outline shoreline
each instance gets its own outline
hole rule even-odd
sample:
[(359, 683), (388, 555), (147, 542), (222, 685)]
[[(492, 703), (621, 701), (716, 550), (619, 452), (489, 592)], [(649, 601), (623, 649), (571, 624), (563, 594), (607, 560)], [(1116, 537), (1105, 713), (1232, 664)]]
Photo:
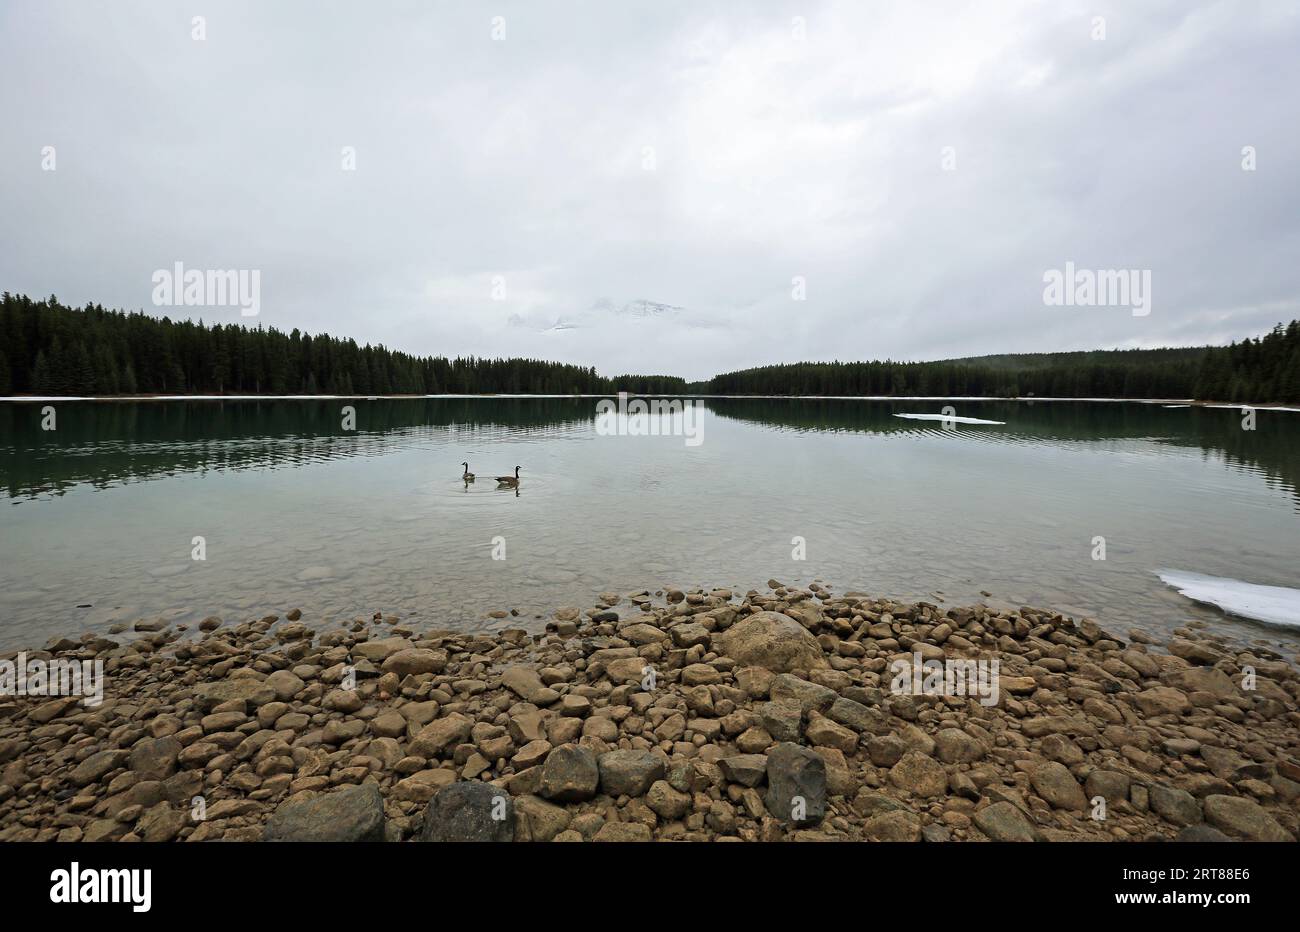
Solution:
[(76, 697), (0, 696), (0, 840), (611, 840), (846, 840), (873, 841), (1235, 839), (1293, 841), (1300, 832), (1300, 678), (1293, 660), (1258, 646), (1230, 647), (1192, 622), (1158, 654), (1151, 638), (1132, 631), (1125, 637), (1048, 610), (937, 606), (769, 582), (767, 590), (674, 590), (603, 593), (590, 609), (558, 608), (540, 633), (517, 628), (472, 633), (414, 628), (395, 616), (318, 626), (296, 610), (232, 625), (210, 617), (195, 627), (138, 621), (135, 640), (55, 638), (26, 658), (103, 662), (104, 700), (92, 708)]
[[(720, 395), (701, 393), (656, 393), (648, 394), (629, 392), (627, 397), (741, 400), (745, 399), (766, 400), (921, 401), (960, 401), (973, 402), (1010, 401), (1026, 403), (1050, 402), (1159, 404), (1175, 407), (1267, 410), (1300, 413), (1300, 407), (1277, 403), (1257, 404), (1174, 398), (1141, 398), (1002, 396), (906, 396), (772, 395)], [(483, 399), (572, 398), (608, 398), (618, 396), (617, 392), (605, 393), (547, 394), (494, 393), (466, 394), (304, 395), (172, 395), (154, 394), (98, 396), (0, 396), (0, 402), (19, 403), (84, 402), (193, 401), (321, 400)]]

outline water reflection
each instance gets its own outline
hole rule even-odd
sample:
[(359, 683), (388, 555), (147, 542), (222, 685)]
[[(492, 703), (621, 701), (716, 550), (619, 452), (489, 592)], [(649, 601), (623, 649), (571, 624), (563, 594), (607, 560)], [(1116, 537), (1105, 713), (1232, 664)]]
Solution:
[[(555, 439), (586, 428), (592, 420), (592, 402), (581, 399), (484, 398), (480, 399), (393, 399), (334, 401), (315, 400), (58, 403), (56, 432), (40, 430), (40, 404), (0, 404), (0, 487), (14, 500), (61, 494), (81, 484), (100, 487), (186, 473), (255, 468), (288, 468), (331, 458), (377, 456), (399, 447), (418, 447), (457, 430), (467, 442), (489, 444), (543, 433)], [(344, 430), (345, 404), (355, 408), (355, 430)]]
[[(40, 404), (0, 404), (0, 487), (14, 502), (63, 493), (82, 484), (98, 488), (178, 474), (254, 468), (287, 468), (338, 457), (363, 457), (450, 440), (486, 446), (542, 434), (555, 439), (589, 435), (595, 420), (595, 398), (437, 398), (430, 399), (117, 402), (57, 404), (58, 430), (40, 430)], [(1123, 441), (1199, 451), (1205, 459), (1262, 475), (1270, 485), (1285, 489), (1300, 510), (1300, 414), (1261, 410), (1256, 431), (1244, 430), (1237, 409), (1169, 408), (1139, 403), (872, 401), (845, 399), (712, 399), (704, 401), (709, 415), (780, 431), (911, 436), (944, 435), (972, 443), (1091, 445)], [(900, 419), (897, 413), (938, 413), (949, 403), (961, 414), (1006, 422), (1005, 426), (987, 425), (950, 429), (937, 422)], [(356, 408), (356, 430), (343, 429), (345, 403)]]
[[(949, 435), (971, 442), (1016, 443), (1065, 445), (1136, 441), (1201, 452), (1206, 460), (1220, 459), (1229, 466), (1261, 474), (1269, 484), (1287, 490), (1300, 512), (1300, 414), (1257, 410), (1256, 430), (1243, 430), (1240, 409), (1195, 407), (1167, 409), (1158, 405), (1135, 403), (1059, 402), (864, 401), (832, 399), (712, 399), (707, 403), (714, 414), (775, 429), (823, 432), (865, 432), (888, 435)], [(949, 429), (936, 422), (894, 418), (895, 413), (939, 413), (945, 404), (951, 404), (958, 414), (1004, 421), (1006, 426), (984, 425)]]

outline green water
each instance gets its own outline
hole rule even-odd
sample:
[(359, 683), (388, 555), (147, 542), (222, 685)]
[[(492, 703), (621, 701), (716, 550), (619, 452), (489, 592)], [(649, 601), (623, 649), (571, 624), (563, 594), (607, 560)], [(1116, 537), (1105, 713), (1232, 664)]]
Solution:
[[(1174, 568), (1271, 585), (1300, 587), (1300, 414), (1262, 411), (1252, 432), (1235, 409), (1169, 409), (1136, 403), (952, 402), (958, 414), (1007, 423), (958, 427), (894, 417), (901, 412), (938, 413), (941, 401), (707, 399), (699, 446), (680, 436), (606, 436), (597, 431), (594, 398), (74, 402), (54, 404), (57, 430), (41, 430), (41, 403), (0, 403), (0, 648), (38, 646), (51, 636), (105, 630), (112, 622), (159, 616), (192, 621), (214, 613), (232, 621), (300, 607), (313, 623), (393, 611), (427, 625), (474, 628), (500, 624), (485, 613), (516, 608), (526, 622), (561, 605), (589, 606), (599, 591), (698, 585), (762, 587), (771, 576), (788, 583), (829, 582), (837, 589), (961, 604), (984, 599), (1088, 613), (1121, 634), (1135, 626), (1159, 635), (1198, 618), (1237, 640), (1257, 639), (1295, 651), (1297, 638), (1194, 605), (1162, 584), (1153, 570)], [(518, 494), (481, 479), (468, 488), (459, 479), (463, 459), (482, 477), (523, 470)], [(356, 430), (343, 430), (343, 404), (356, 408)], [(206, 560), (192, 560), (195, 536), (205, 538)], [(1096, 537), (1105, 537), (1106, 560), (1093, 560)]]

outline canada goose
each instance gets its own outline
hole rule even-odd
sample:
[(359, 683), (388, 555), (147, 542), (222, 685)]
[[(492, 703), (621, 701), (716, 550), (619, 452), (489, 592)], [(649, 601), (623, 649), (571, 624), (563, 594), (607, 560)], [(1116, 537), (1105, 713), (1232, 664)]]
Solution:
[(519, 484), (519, 476), (520, 466), (515, 466), (515, 476), (495, 477), (499, 485), (509, 487), (517, 487)]
[(469, 472), (467, 461), (462, 464), (464, 466), (463, 481), (468, 482), (466, 483), (475, 481), (475, 475)]

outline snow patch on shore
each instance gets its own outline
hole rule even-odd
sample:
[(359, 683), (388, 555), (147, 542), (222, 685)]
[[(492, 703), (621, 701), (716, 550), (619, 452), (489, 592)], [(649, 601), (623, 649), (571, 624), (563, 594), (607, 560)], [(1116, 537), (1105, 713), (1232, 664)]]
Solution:
[(1227, 613), (1279, 626), (1300, 627), (1300, 589), (1252, 584), (1238, 580), (1175, 570), (1161, 570), (1156, 573), (1162, 581), (1193, 601), (1214, 605)]
[(946, 421), (951, 423), (983, 425), (1003, 425), (1007, 422), (960, 416), (947, 416), (942, 414), (896, 413), (894, 417), (917, 420), (934, 421)]

